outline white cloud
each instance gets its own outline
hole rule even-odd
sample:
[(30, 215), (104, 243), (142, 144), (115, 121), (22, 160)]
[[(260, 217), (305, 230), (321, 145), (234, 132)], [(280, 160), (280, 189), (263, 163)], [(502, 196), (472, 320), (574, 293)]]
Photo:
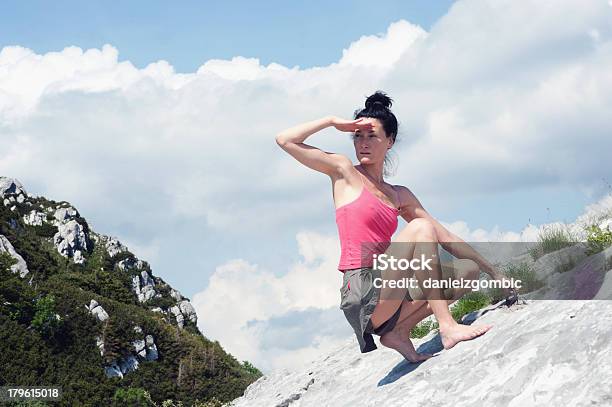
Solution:
[(214, 59), (208, 61), (198, 69), (197, 74), (203, 74), (212, 73), (222, 78), (234, 81), (243, 80), (254, 80), (264, 78), (268, 72), (271, 75), (287, 72), (287, 68), (279, 64), (271, 63), (267, 67), (261, 66), (258, 58), (246, 58), (238, 56), (231, 59), (231, 61)]
[(371, 66), (385, 68), (390, 67), (397, 62), (404, 51), (412, 46), (415, 41), (424, 39), (427, 34), (421, 27), (410, 23), (404, 20), (401, 20), (394, 23), (390, 24), (385, 35), (380, 36), (376, 35), (363, 36), (358, 40), (350, 44), (348, 49), (343, 50), (342, 57), (339, 62), (339, 65), (344, 66), (350, 65), (359, 66)]
[(508, 231), (500, 231), (498, 226), (496, 226), (491, 230), (488, 231), (481, 228), (471, 230), (465, 221), (456, 221), (449, 223), (441, 222), (447, 229), (467, 242), (533, 242), (537, 241), (538, 227), (530, 224), (521, 231), (520, 232)]
[[(302, 260), (290, 266), (279, 275), (263, 270), (258, 266), (239, 259), (230, 261), (218, 267), (210, 278), (206, 289), (194, 295), (191, 301), (199, 314), (199, 328), (207, 336), (220, 341), (226, 350), (242, 359), (248, 359), (268, 368), (279, 366), (271, 349), (267, 349), (260, 347), (262, 333), (259, 325), (249, 327), (247, 322), (255, 320), (264, 321), (293, 312), (311, 309), (325, 310), (339, 305), (339, 288), (342, 282), (341, 273), (336, 269), (339, 256), (339, 245), (336, 238), (309, 232), (302, 232), (297, 235), (298, 249)], [(303, 354), (312, 354), (309, 350), (303, 348)], [(311, 344), (306, 348), (322, 346)], [(283, 342), (284, 338), (279, 338), (279, 343)]]

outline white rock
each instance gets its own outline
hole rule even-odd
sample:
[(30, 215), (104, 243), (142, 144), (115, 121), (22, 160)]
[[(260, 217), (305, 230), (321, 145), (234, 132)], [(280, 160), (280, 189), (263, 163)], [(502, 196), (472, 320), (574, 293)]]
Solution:
[(179, 327), (179, 328), (183, 328), (184, 324), (184, 317), (180, 311), (179, 307), (175, 305), (168, 310), (174, 315), (176, 320)]
[[(19, 181), (13, 178), (3, 177), (5, 176), (0, 176), (0, 197), (4, 198), (8, 195), (16, 195), (21, 194), (25, 196), (29, 196), (23, 187), (23, 185)], [(10, 202), (14, 202), (14, 199)]]
[(140, 274), (132, 277), (132, 290), (137, 297), (140, 303), (145, 302), (155, 297), (157, 293), (154, 287), (155, 283), (151, 277), (145, 269)]
[(116, 255), (120, 253), (128, 250), (126, 246), (125, 246), (117, 239), (113, 237), (104, 236), (105, 240), (106, 240), (105, 245), (108, 253), (110, 257), (114, 257)]
[(6, 252), (18, 262), (11, 266), (12, 273), (18, 273), (21, 278), (25, 277), (29, 272), (27, 265), (24, 259), (17, 253), (12, 245), (8, 239), (4, 235), (0, 235), (0, 252)]
[(103, 322), (104, 321), (108, 319), (109, 317), (106, 311), (100, 306), (95, 308), (90, 312), (98, 318), (98, 320)]
[(250, 385), (242, 396), (228, 404), (233, 407), (286, 406), (455, 406), (598, 406), (609, 405), (612, 392), (612, 364), (604, 362), (612, 352), (612, 301), (533, 301), (525, 305), (499, 308), (482, 315), (475, 323), (489, 323), (494, 327), (479, 338), (463, 342), (448, 350), (443, 350), (437, 332), (413, 341), (416, 351), (437, 353), (436, 356), (417, 365), (408, 363), (394, 350), (380, 346), (376, 351), (361, 354), (354, 336), (301, 367), (292, 370), (283, 369), (269, 373)]
[(155, 286), (155, 282), (154, 281), (147, 271), (143, 270), (141, 273), (141, 281), (143, 286)]
[[(88, 247), (87, 243), (87, 239), (82, 226), (74, 220), (71, 220), (58, 226), (58, 231), (54, 236), (53, 241), (59, 253), (63, 256), (68, 258), (72, 258), (75, 263), (82, 264), (85, 260), (82, 255), (82, 251), (87, 251)], [(79, 251), (79, 255), (75, 253)]]
[(79, 264), (83, 264), (85, 261), (85, 259), (80, 250), (76, 250), (74, 253), (73, 259), (74, 263)]
[(184, 316), (185, 318), (189, 319), (192, 323), (197, 323), (197, 315), (195, 310), (192, 304), (187, 300), (182, 300), (178, 305), (181, 312)]
[(89, 302), (91, 303), (87, 306), (85, 307), (89, 310), (88, 311), (94, 310), (93, 309), (99, 305), (99, 303), (95, 300), (93, 299)]
[(102, 306), (99, 305), (96, 301), (92, 299), (89, 305), (90, 306), (86, 306), (91, 314), (95, 316), (98, 320), (102, 322), (108, 319), (109, 317), (108, 313), (104, 310)]
[(179, 291), (174, 289), (171, 289), (170, 292), (170, 296), (177, 301), (177, 302), (182, 300), (183, 298), (183, 297)]
[(97, 335), (99, 336), (96, 336), (96, 345), (98, 348), (101, 356), (104, 356), (104, 342), (101, 336)]
[(56, 221), (57, 221), (56, 224), (60, 224), (65, 223), (70, 220), (74, 220), (74, 219), (78, 214), (77, 210), (75, 208), (71, 207), (60, 207), (55, 210), (54, 215), (53, 215)]
[[(600, 252), (593, 254), (580, 260), (573, 264), (573, 267), (562, 268), (557, 272), (549, 274), (546, 278), (541, 280), (543, 284), (542, 288), (524, 295), (525, 299), (542, 300), (570, 300), (591, 298), (605, 300), (603, 299), (612, 300), (612, 292), (608, 288), (609, 282), (605, 281), (609, 278), (606, 272), (612, 263), (612, 246)], [(561, 256), (562, 250), (550, 254)], [(586, 243), (578, 243), (581, 245), (586, 249)], [(597, 277), (603, 276), (601, 280)]]
[(187, 300), (183, 300), (176, 305), (169, 308), (168, 311), (173, 314), (177, 322), (178, 328), (183, 328), (186, 319), (197, 325), (197, 314), (192, 304)]
[(143, 339), (133, 340), (132, 344), (136, 353), (140, 356), (144, 358), (146, 357), (145, 340)]
[(548, 253), (537, 259), (534, 264), (533, 269), (539, 279), (544, 280), (550, 275), (557, 272), (566, 265), (571, 263), (576, 264), (586, 257), (585, 251), (588, 246), (584, 243), (581, 242), (561, 249), (551, 253)]
[(42, 226), (46, 219), (46, 213), (35, 210), (32, 210), (31, 212), (23, 216), (23, 220), (26, 224), (34, 226)]
[(130, 270), (135, 268), (142, 269), (144, 266), (144, 262), (138, 259), (131, 257), (129, 257), (117, 263), (117, 268), (118, 266), (119, 270), (125, 271)]

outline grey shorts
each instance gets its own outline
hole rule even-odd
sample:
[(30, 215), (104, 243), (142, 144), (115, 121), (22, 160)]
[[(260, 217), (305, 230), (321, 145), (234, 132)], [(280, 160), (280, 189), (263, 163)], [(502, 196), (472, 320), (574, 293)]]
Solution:
[[(340, 290), (341, 297), (340, 306), (347, 320), (353, 329), (357, 338), (362, 354), (377, 349), (372, 336), (373, 334), (381, 336), (394, 329), (400, 314), (401, 307), (386, 321), (376, 329), (372, 328), (371, 316), (379, 300), (381, 290), (373, 285), (374, 278), (381, 277), (380, 271), (369, 267), (365, 267), (343, 271), (343, 284)], [(406, 292), (405, 300), (410, 301), (424, 298), (422, 291), (418, 288), (409, 288)], [(442, 268), (443, 278), (451, 277), (452, 273), (450, 269)], [(446, 298), (451, 298), (453, 293), (444, 291)]]

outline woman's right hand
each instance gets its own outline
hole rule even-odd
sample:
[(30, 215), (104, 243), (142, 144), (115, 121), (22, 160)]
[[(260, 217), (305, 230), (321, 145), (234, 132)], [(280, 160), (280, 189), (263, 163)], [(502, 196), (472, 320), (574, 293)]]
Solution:
[(347, 132), (353, 132), (359, 130), (367, 131), (372, 129), (372, 125), (371, 122), (365, 122), (363, 117), (352, 121), (343, 119), (333, 116), (331, 120), (331, 125), (340, 131)]

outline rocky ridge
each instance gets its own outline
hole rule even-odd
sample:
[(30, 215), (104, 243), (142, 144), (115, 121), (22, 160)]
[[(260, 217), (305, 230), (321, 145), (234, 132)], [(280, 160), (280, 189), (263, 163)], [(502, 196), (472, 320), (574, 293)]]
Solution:
[[(18, 180), (6, 177), (0, 177), (0, 202), (11, 211), (15, 213), (15, 218), (10, 219), (9, 226), (13, 229), (18, 228), (17, 216), (26, 225), (39, 228), (59, 255), (77, 265), (83, 265), (94, 257), (95, 248), (104, 250), (103, 255), (116, 261), (112, 272), (129, 274), (131, 281), (131, 291), (136, 301), (154, 312), (162, 314), (168, 323), (184, 328), (187, 323), (197, 326), (197, 314), (189, 300), (158, 277), (154, 276), (147, 262), (139, 259), (128, 250), (117, 238), (96, 233), (90, 229), (86, 221), (73, 206), (66, 202), (53, 202), (40, 197), (30, 196)], [(143, 332), (141, 327), (134, 325), (134, 331), (142, 337), (133, 342), (133, 351), (103, 367), (108, 377), (120, 377), (138, 368), (138, 360), (156, 360), (159, 356), (154, 337)], [(5, 252), (18, 261), (10, 269), (24, 279), (30, 274), (27, 263), (5, 236), (0, 235), (0, 252)], [(109, 313), (93, 298), (89, 304), (82, 304), (102, 325), (109, 319)], [(102, 356), (106, 350), (103, 337), (97, 337), (97, 345)]]

